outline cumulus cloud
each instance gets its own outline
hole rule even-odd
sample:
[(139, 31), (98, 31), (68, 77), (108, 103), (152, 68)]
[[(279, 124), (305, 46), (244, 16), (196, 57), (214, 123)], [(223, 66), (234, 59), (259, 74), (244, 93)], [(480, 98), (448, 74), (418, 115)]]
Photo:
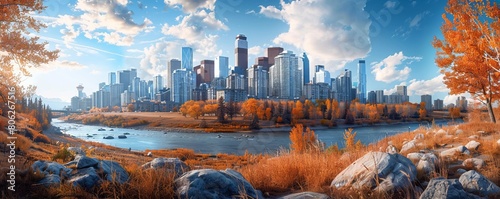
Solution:
[[(277, 36), (273, 41), (277, 45), (289, 44), (301, 50), (308, 52), (311, 61), (319, 64), (330, 65), (364, 57), (370, 52), (371, 48), (369, 33), (369, 29), (371, 22), (369, 15), (364, 9), (366, 5), (366, 0), (303, 0), (289, 2), (281, 1), (280, 9), (274, 6), (260, 6), (260, 13), (267, 17), (280, 19), (289, 25), (289, 30)], [(343, 64), (338, 65), (343, 67)]]
[(406, 86), (406, 82), (402, 82), (398, 85), (397, 85), (390, 89), (384, 89), (384, 95), (390, 95), (397, 92), (397, 86)]
[(371, 73), (375, 75), (375, 80), (383, 82), (390, 83), (397, 80), (403, 81), (407, 79), (411, 71), (411, 70), (408, 66), (404, 66), (402, 69), (398, 69), (400, 64), (410, 64), (414, 61), (418, 61), (422, 59), (421, 57), (409, 57), (404, 55), (402, 51), (389, 56), (380, 62), (376, 62), (372, 63), (372, 69)]
[(140, 70), (138, 70), (139, 74), (138, 74), (141, 78), (150, 79), (159, 74), (165, 76), (166, 74), (167, 57), (170, 58), (180, 58), (181, 45), (176, 42), (171, 42), (161, 41), (163, 42), (158, 42), (150, 46), (143, 49), (144, 54), (140, 61)]
[(141, 32), (150, 32), (153, 28), (152, 23), (149, 19), (145, 18), (141, 24), (135, 23), (132, 18), (133, 12), (126, 8), (127, 4), (127, 0), (110, 1), (92, 0), (78, 0), (75, 6), (75, 10), (83, 13), (77, 16), (65, 15), (60, 16), (55, 23), (59, 25), (64, 25), (65, 29), (61, 30), (61, 33), (64, 34), (63, 39), (67, 42), (71, 42), (82, 32), (84, 36), (90, 39), (95, 39), (99, 41), (104, 41), (113, 44), (123, 46), (130, 46), (133, 42), (133, 38)]
[(254, 47), (250, 47), (248, 50), (248, 54), (251, 55), (257, 56), (262, 55), (263, 55), (264, 49), (260, 46), (252, 46)]
[(441, 74), (429, 80), (418, 80), (414, 79), (410, 80), (410, 83), (408, 87), (408, 95), (417, 95), (432, 94), (438, 92), (449, 92), (449, 90), (445, 85), (443, 82), (443, 77), (445, 76)]
[(164, 0), (164, 3), (169, 6), (174, 8), (178, 6), (181, 6), (184, 12), (189, 13), (193, 12), (199, 9), (205, 9), (214, 10), (216, 0)]
[(214, 34), (209, 34), (205, 31), (224, 30), (230, 29), (223, 23), (219, 20), (215, 18), (215, 15), (213, 11), (200, 10), (200, 11), (178, 18), (179, 24), (173, 25), (165, 24), (162, 28), (162, 33), (166, 35), (170, 35), (180, 39), (184, 40), (188, 46), (193, 46), (196, 51), (204, 56), (212, 56), (221, 54), (221, 50), (218, 50), (216, 42), (218, 38), (218, 36)]

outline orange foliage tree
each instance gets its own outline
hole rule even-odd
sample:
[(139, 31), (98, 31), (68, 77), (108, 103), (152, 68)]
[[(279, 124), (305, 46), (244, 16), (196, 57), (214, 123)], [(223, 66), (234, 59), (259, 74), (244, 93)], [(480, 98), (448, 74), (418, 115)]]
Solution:
[(249, 116), (250, 118), (254, 118), (252, 117), (257, 114), (257, 111), (259, 107), (259, 103), (256, 99), (252, 98), (246, 100), (242, 105), (241, 109), (244, 115), (245, 116)]
[[(33, 36), (32, 32), (39, 32), (41, 28), (46, 28), (45, 24), (38, 21), (33, 18), (33, 14), (39, 14), (44, 10), (43, 1), (23, 0), (2, 0), (0, 3), (0, 43), (0, 59), (0, 104), (7, 103), (9, 89), (14, 88), (15, 98), (19, 100), (34, 93), (35, 87), (29, 86), (26, 88), (22, 86), (21, 82), (23, 78), (31, 75), (29, 69), (35, 67), (54, 61), (58, 56), (58, 50), (50, 51), (46, 49), (47, 42), (38, 42), (39, 37)], [(4, 115), (7, 112), (3, 111)]]
[(317, 138), (314, 132), (308, 128), (307, 127), (305, 133), (303, 130), (303, 125), (301, 124), (297, 124), (292, 129), (290, 133), (291, 147), (292, 151), (298, 153), (302, 153), (311, 151), (315, 150), (319, 150), (317, 143), (318, 143)]
[(303, 119), (304, 117), (304, 113), (303, 106), (302, 102), (298, 101), (297, 101), (294, 108), (292, 110), (292, 118), (295, 120), (299, 119)]
[(500, 9), (497, 3), (492, 2), (488, 0), (449, 0), (443, 16), (444, 22), (441, 28), (443, 39), (434, 38), (433, 45), (437, 50), (436, 64), (441, 68), (441, 73), (444, 74), (444, 82), (450, 90), (450, 94), (458, 94), (466, 92), (471, 94), (486, 105), (491, 120), (494, 124), (496, 120), (493, 110), (492, 104), (499, 99), (500, 79)]

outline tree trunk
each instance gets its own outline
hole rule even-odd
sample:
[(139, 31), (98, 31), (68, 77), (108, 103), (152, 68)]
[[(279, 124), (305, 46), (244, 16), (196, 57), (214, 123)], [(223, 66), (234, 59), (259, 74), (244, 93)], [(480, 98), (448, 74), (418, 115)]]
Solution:
[(491, 100), (487, 99), (487, 107), (489, 115), (491, 122), (496, 123), (496, 121), (495, 114), (494, 114), (492, 105)]

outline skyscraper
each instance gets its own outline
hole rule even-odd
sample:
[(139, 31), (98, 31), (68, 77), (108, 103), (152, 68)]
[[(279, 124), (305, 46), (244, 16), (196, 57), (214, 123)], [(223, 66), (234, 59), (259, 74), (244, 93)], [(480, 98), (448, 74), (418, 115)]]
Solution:
[(248, 68), (247, 72), (248, 76), (248, 96), (260, 99), (264, 99), (267, 97), (268, 87), (268, 74), (267, 70), (265, 70), (263, 66), (253, 66), (249, 68)]
[(114, 72), (110, 72), (108, 75), (108, 84), (111, 85), (115, 84), (116, 82), (116, 73)]
[(164, 85), (163, 77), (160, 75), (158, 75), (154, 77), (153, 84), (153, 88), (154, 94), (160, 93), (160, 90), (163, 89)]
[(188, 71), (184, 68), (182, 69), (178, 69), (173, 71), (172, 78), (171, 99), (174, 103), (182, 104), (187, 101), (192, 99), (192, 90), (194, 89), (194, 85), (193, 82), (195, 77), (193, 71)]
[(246, 36), (242, 34), (238, 34), (236, 37), (235, 44), (235, 72), (241, 75), (245, 75), (245, 73), (248, 67), (248, 45), (247, 38)]
[(78, 98), (80, 99), (84, 98), (83, 91), (84, 88), (81, 84), (76, 87), (78, 91)]
[(215, 72), (214, 77), (220, 77), (224, 78), (228, 76), (229, 74), (229, 68), (228, 57), (223, 56), (219, 56), (215, 58)]
[(385, 103), (384, 100), (384, 91), (382, 90), (377, 90), (375, 91), (376, 93), (376, 103), (383, 104), (381, 103)]
[(131, 83), (131, 71), (129, 70), (119, 70), (121, 71), (117, 71), (117, 83), (123, 84), (122, 85), (122, 89), (126, 91)]
[(405, 86), (397, 86), (397, 94), (402, 96), (401, 102), (408, 102), (409, 100), (409, 96), (407, 94), (407, 87)]
[[(303, 72), (303, 80), (304, 84), (310, 83), (310, 75), (309, 60), (305, 52), (304, 52), (302, 56), (303, 70), (302, 68)], [(329, 81), (328, 83), (330, 83)]]
[(193, 68), (193, 49), (190, 47), (182, 47), (182, 67), (180, 68), (184, 68), (188, 71), (191, 71)]
[[(331, 83), (331, 77), (329, 71), (326, 71), (322, 65), (317, 65), (317, 70), (315, 74), (315, 79), (314, 77), (315, 82), (313, 83), (327, 83), (329, 86)], [(321, 67), (318, 67), (319, 66)]]
[(165, 82), (166, 80), (166, 87), (168, 88), (172, 88), (172, 74), (174, 70), (181, 69), (181, 61), (177, 59), (170, 59), (167, 65), (167, 76)]
[(351, 71), (347, 69), (345, 69), (345, 71), (338, 76), (337, 79), (337, 88), (336, 99), (340, 102), (351, 102), (354, 98), (354, 96), (352, 96), (352, 82)]
[(299, 98), (302, 94), (302, 72), (299, 68), (298, 57), (291, 51), (284, 51), (275, 57), (275, 61), (274, 65), (270, 67), (270, 75), (269, 79), (273, 80), (269, 82), (273, 84), (270, 85), (272, 93), (271, 94), (272, 96), (281, 99), (295, 99)]
[(199, 67), (195, 70), (196, 74), (196, 87), (198, 87), (201, 85), (199, 84), (205, 83), (210, 84), (211, 82), (214, 78), (214, 61), (212, 60), (202, 60), (200, 63)]
[(279, 55), (280, 53), (284, 51), (284, 49), (280, 47), (269, 47), (268, 49), (267, 47), (267, 52), (266, 52), (267, 54), (269, 66), (271, 66), (275, 64), (275, 57)]
[(357, 97), (361, 103), (366, 103), (366, 71), (365, 60), (359, 60), (358, 65), (358, 80), (357, 93)]
[(425, 102), (425, 109), (428, 111), (426, 112), (432, 111), (432, 96), (430, 95), (421, 95), (421, 102)]

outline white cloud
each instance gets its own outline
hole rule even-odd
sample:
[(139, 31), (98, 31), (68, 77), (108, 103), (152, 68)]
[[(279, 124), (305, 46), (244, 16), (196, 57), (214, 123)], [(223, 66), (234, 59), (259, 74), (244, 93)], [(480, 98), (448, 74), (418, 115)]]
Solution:
[(74, 16), (66, 15), (59, 16), (56, 24), (65, 26), (65, 29), (61, 30), (65, 42), (72, 42), (82, 31), (84, 36), (90, 39), (95, 39), (99, 41), (104, 41), (113, 44), (130, 46), (133, 42), (133, 38), (141, 32), (150, 32), (154, 27), (149, 19), (145, 18), (141, 24), (135, 23), (132, 18), (133, 12), (126, 8), (127, 0), (112, 1), (90, 0), (78, 0), (75, 6), (75, 11), (82, 12), (82, 14)]
[(255, 10), (249, 10), (251, 11), (248, 11), (244, 14), (256, 14)]
[(280, 10), (273, 6), (269, 6), (265, 7), (261, 5), (260, 4), (260, 9), (259, 14), (261, 14), (267, 17), (272, 18), (279, 19), (283, 19), (282, 16), (281, 10)]
[(279, 45), (288, 44), (293, 46), (308, 53), (311, 62), (329, 66), (336, 65), (336, 70), (343, 66), (343, 62), (365, 57), (371, 49), (369, 34), (369, 28), (371, 24), (368, 13), (364, 10), (366, 5), (366, 0), (303, 0), (301, 1), (292, 1), (288, 3), (281, 1), (281, 10), (273, 6), (261, 6), (260, 13), (268, 17), (281, 19), (289, 25), (289, 30), (276, 37), (273, 42)]
[(159, 74), (165, 76), (166, 74), (167, 57), (170, 58), (180, 58), (181, 45), (176, 42), (167, 42), (163, 41), (154, 44), (148, 47), (144, 48), (143, 52), (144, 54), (140, 62), (140, 70), (138, 70), (139, 74), (138, 74), (141, 78), (150, 79)]
[(162, 28), (162, 34), (174, 36), (185, 41), (188, 46), (193, 46), (196, 51), (204, 56), (208, 56), (213, 57), (222, 53), (218, 50), (216, 42), (218, 38), (218, 36), (214, 34), (210, 34), (206, 33), (207, 31), (222, 30), (228, 30), (229, 28), (223, 23), (215, 18), (214, 12), (210, 11), (201, 10), (199, 11), (185, 16), (180, 20), (179, 24), (171, 26), (166, 23)]
[(251, 55), (258, 56), (263, 54), (264, 50), (261, 46), (252, 46), (254, 47), (250, 47), (248, 50), (248, 54)]
[(449, 92), (449, 90), (445, 85), (443, 82), (443, 77), (445, 76), (441, 74), (429, 80), (418, 80), (414, 79), (410, 80), (410, 83), (408, 87), (408, 95), (417, 95), (432, 94), (438, 92)]
[(418, 61), (422, 59), (421, 57), (410, 57), (404, 56), (403, 52), (399, 52), (389, 56), (380, 62), (372, 63), (372, 69), (371, 73), (375, 75), (375, 80), (389, 83), (398, 80), (403, 81), (407, 79), (411, 71), (411, 70), (408, 66), (404, 66), (402, 69), (398, 69), (399, 65), (403, 64), (404, 61), (409, 60), (409, 62), (404, 63), (410, 65), (414, 60)]
[(175, 8), (179, 6), (179, 5), (182, 6), (183, 11), (187, 13), (190, 13), (195, 11), (199, 9), (205, 9), (214, 10), (215, 6), (215, 1), (217, 0), (164, 0), (164, 3), (169, 6)]

